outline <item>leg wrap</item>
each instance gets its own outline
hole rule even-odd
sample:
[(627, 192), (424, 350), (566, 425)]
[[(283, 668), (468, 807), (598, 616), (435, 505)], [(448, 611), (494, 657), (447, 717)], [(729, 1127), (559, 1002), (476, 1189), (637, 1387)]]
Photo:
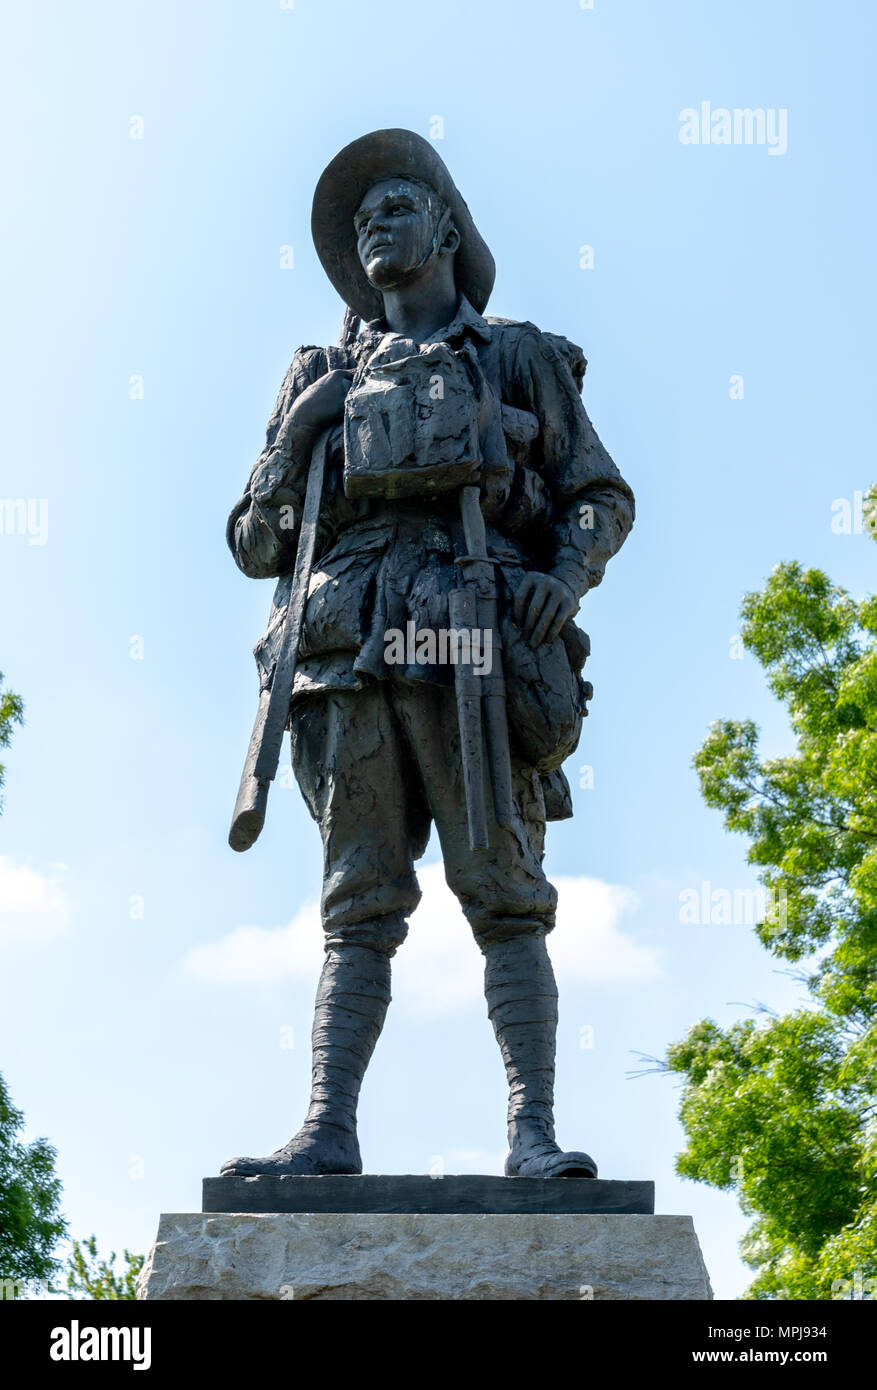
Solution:
[(313, 1060), (311, 1102), (305, 1125), (330, 1124), (355, 1134), (357, 1101), (363, 1077), (383, 1025), (390, 998), (390, 960), (387, 954), (366, 947), (344, 944), (328, 948), (317, 992), (312, 1038)]
[(489, 1015), (501, 1050), (509, 1084), (509, 1129), (522, 1121), (539, 1125), (553, 1139), (553, 1097), (557, 1016), (557, 988), (544, 937), (531, 935), (485, 946), (485, 989)]

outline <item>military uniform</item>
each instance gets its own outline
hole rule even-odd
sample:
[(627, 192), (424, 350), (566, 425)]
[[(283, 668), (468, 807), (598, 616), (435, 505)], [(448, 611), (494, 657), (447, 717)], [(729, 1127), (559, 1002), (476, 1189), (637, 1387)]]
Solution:
[[(540, 773), (515, 746), (514, 709), (511, 723), (516, 822), (507, 832), (495, 828), (489, 857), (468, 850), (452, 665), (386, 665), (386, 631), (448, 628), (448, 592), (458, 585), (459, 506), (455, 493), (426, 500), (347, 499), (343, 484), (343, 439), (338, 429), (331, 449), (321, 516), (318, 556), (311, 579), (293, 697), (293, 768), (311, 811), (321, 826), (325, 851), (324, 927), (330, 939), (401, 941), (419, 895), (412, 866), (425, 847), (432, 819), (439, 833), (448, 878), (479, 940), (552, 929), (556, 896), (541, 869), (545, 817), (569, 814), (568, 789), (558, 769)], [(487, 518), (488, 551), (497, 559), (505, 660), (510, 677), (522, 644), (511, 620), (511, 601), (525, 571), (537, 568), (564, 580), (578, 598), (601, 581), (606, 563), (624, 541), (633, 519), (633, 497), (589, 422), (578, 392), (585, 362), (578, 348), (529, 324), (483, 318), (462, 295), (456, 317), (429, 341), (471, 342), (503, 402), (503, 425), (512, 471), (508, 493)], [(283, 526), (277, 509), (264, 505), (283, 473), (291, 493), (293, 515), (300, 514), (308, 460), (295, 460), (284, 450), (280, 428), (298, 395), (332, 368), (355, 368), (388, 341), (386, 324), (373, 320), (349, 348), (301, 348), (286, 375), (250, 485), (229, 519), (228, 540), (240, 568), (251, 577), (279, 576), (269, 628), (255, 650), (261, 681), (270, 684), (290, 583), (298, 530)]]

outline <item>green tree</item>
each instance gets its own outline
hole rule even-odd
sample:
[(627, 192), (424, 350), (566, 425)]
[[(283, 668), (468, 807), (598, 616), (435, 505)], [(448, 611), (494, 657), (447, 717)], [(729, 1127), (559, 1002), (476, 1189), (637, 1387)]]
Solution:
[[(23, 1114), (13, 1105), (4, 1079), (0, 1074), (0, 1286), (0, 1297), (17, 1296), (26, 1286), (49, 1278), (59, 1265), (51, 1252), (65, 1231), (65, 1224), (59, 1213), (61, 1184), (54, 1174), (55, 1151), (45, 1139), (37, 1139), (28, 1147), (18, 1137), (24, 1123)], [(20, 697), (3, 688), (3, 675), (0, 671), (0, 748), (9, 747), (14, 724), (23, 722), (23, 704)], [(5, 779), (5, 768), (0, 763), (0, 787)]]
[[(11, 741), (14, 723), (21, 724), (23, 720), (23, 702), (19, 696), (3, 688), (4, 675), (0, 671), (0, 748), (8, 747)], [(5, 780), (5, 767), (0, 762), (0, 789), (3, 785)], [(0, 795), (0, 812), (3, 806), (3, 799)]]
[[(66, 1225), (59, 1212), (61, 1184), (54, 1171), (56, 1151), (45, 1139), (37, 1139), (28, 1147), (18, 1137), (24, 1122), (23, 1114), (13, 1105), (5, 1082), (0, 1075), (0, 1280), (3, 1284), (0, 1297), (20, 1295), (23, 1287), (41, 1280), (49, 1280), (59, 1266), (53, 1252), (55, 1245), (65, 1233)], [(19, 1287), (10, 1291), (10, 1281)]]
[(111, 1300), (135, 1300), (136, 1281), (144, 1262), (144, 1257), (124, 1249), (122, 1269), (118, 1274), (115, 1269), (116, 1253), (111, 1251), (108, 1261), (98, 1257), (96, 1238), (93, 1234), (82, 1242), (73, 1241), (73, 1249), (67, 1264), (66, 1293), (70, 1298), (96, 1301)]
[(744, 599), (742, 641), (764, 668), (770, 689), (786, 705), (797, 744), (793, 756), (771, 759), (759, 757), (757, 728), (750, 720), (716, 722), (694, 761), (706, 803), (723, 811), (727, 829), (748, 836), (748, 861), (757, 867), (773, 909), (756, 929), (765, 948), (788, 964), (806, 989), (801, 1008), (782, 1017), (771, 1013), (724, 1028), (704, 1019), (667, 1052), (665, 1067), (684, 1079), (680, 1115), (688, 1145), (676, 1161), (679, 1174), (737, 1193), (743, 1211), (754, 1218), (740, 1251), (757, 1276), (744, 1297), (755, 1299), (877, 1297), (877, 596), (856, 602), (822, 573), (789, 562), (776, 568), (763, 591)]

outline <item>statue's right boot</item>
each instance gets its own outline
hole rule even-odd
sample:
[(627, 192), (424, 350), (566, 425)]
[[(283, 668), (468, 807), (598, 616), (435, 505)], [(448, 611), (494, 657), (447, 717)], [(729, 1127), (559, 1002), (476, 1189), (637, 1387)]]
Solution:
[(383, 1025), (390, 998), (390, 957), (370, 947), (342, 944), (329, 947), (317, 991), (312, 1038), (312, 1088), (309, 1112), (300, 1130), (285, 1146), (266, 1158), (235, 1158), (222, 1165), (221, 1174), (238, 1176), (361, 1174), (362, 1164), (356, 1130), (356, 1108), (362, 1080)]

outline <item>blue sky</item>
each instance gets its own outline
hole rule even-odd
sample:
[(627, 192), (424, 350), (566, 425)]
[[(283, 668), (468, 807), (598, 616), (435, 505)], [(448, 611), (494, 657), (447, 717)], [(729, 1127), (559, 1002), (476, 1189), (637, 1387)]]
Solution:
[[(233, 855), (225, 839), (257, 695), (250, 649), (263, 627), (272, 585), (245, 580), (224, 547), (224, 519), (243, 488), (285, 369), (298, 344), (334, 342), (343, 307), (320, 269), (308, 235), (312, 189), (325, 163), (352, 137), (389, 124), (444, 133), (438, 144), (499, 264), (490, 310), (577, 340), (590, 360), (584, 398), (596, 428), (637, 494), (638, 524), (579, 616), (592, 638), (593, 710), (569, 773), (593, 766), (594, 789), (575, 787), (576, 819), (550, 828), (547, 869), (561, 884), (561, 919), (552, 944), (561, 991), (557, 1105), (559, 1138), (596, 1155), (604, 1176), (656, 1179), (658, 1211), (693, 1213), (717, 1295), (735, 1298), (748, 1280), (735, 1246), (746, 1224), (733, 1198), (675, 1179), (678, 1092), (666, 1078), (627, 1079), (638, 1051), (658, 1055), (703, 1015), (728, 1023), (757, 998), (784, 1009), (800, 998), (744, 925), (681, 925), (680, 893), (705, 881), (730, 891), (754, 884), (744, 848), (701, 803), (690, 761), (713, 718), (753, 715), (771, 754), (789, 747), (789, 731), (752, 658), (731, 656), (740, 598), (786, 557), (822, 567), (858, 596), (873, 589), (875, 548), (865, 535), (832, 530), (832, 505), (874, 481), (873, 16), (863, 5), (595, 2), (408, 4), (401, 0), (138, 3), (23, 6), (8, 16), (1, 93), (5, 154), (2, 498), (47, 500), (47, 532), (0, 535), (0, 668), (27, 703), (27, 721), (11, 747), (0, 839), (0, 1066), (34, 1133), (54, 1141), (72, 1233), (144, 1251), (163, 1211), (198, 1210), (201, 1178), (233, 1153), (270, 1151), (297, 1128), (307, 1102), (310, 1014), (319, 961), (319, 838), (295, 787), (274, 789), (267, 830), (247, 856)], [(427, 856), (425, 905), (398, 960), (391, 1015), (363, 1091), (360, 1139), (370, 1172), (500, 1171), (506, 1102), (500, 1058), (480, 1000), (480, 957), (441, 885), (434, 842)], [(681, 144), (680, 112), (703, 103), (787, 112), (788, 148)], [(579, 268), (583, 245), (594, 247), (594, 269)]]

